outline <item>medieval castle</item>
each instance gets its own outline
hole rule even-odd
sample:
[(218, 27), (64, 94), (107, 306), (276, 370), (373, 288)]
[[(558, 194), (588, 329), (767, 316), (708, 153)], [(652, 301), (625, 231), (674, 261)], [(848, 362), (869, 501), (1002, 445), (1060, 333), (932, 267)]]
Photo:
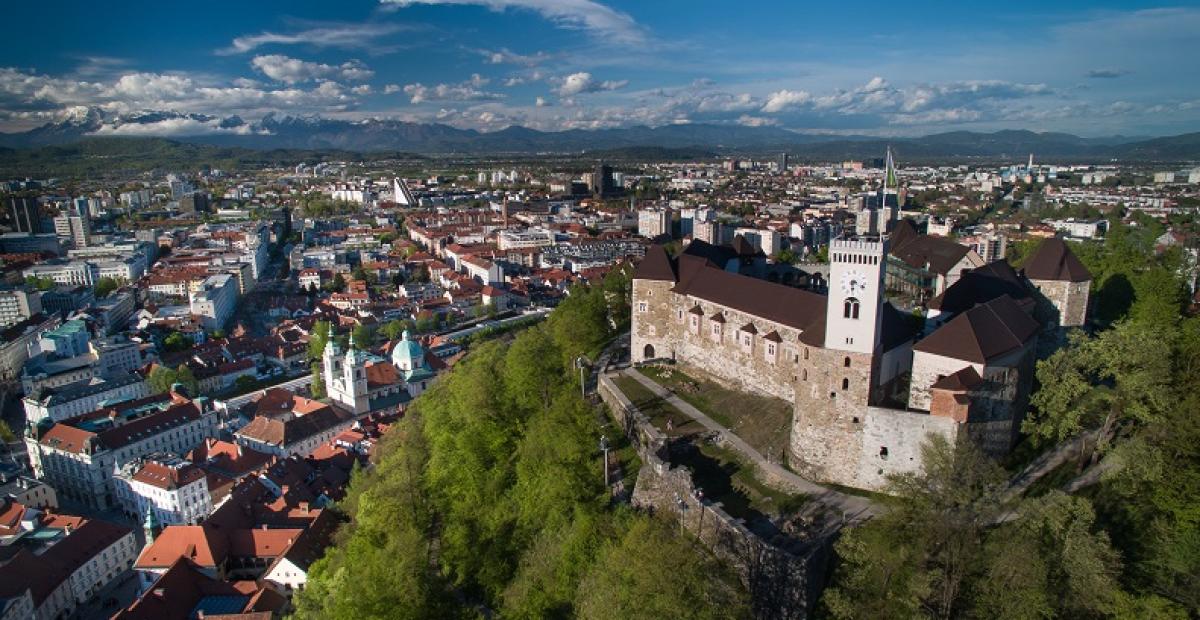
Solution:
[(762, 272), (763, 255), (694, 240), (674, 259), (660, 246), (652, 247), (636, 270), (633, 283), (632, 361), (670, 359), (739, 389), (767, 394), (795, 402), (787, 459), (795, 470), (812, 479), (867, 489), (881, 489), (889, 474), (920, 470), (920, 446), (929, 433), (951, 438), (971, 437), (991, 455), (1005, 454), (1014, 445), (1031, 388), (1037, 340), (1048, 329), (1083, 325), (1086, 318), (1091, 276), (1061, 239), (1046, 239), (1018, 274), (1004, 259), (976, 267), (971, 261), (947, 260), (942, 290), (928, 302), (925, 317), (899, 311), (884, 296), (887, 273), (896, 267), (895, 255), (913, 255), (915, 246), (932, 256), (962, 256), (966, 249), (946, 239), (918, 234), (906, 219), (888, 234), (845, 235), (831, 242), (827, 295), (746, 275)]

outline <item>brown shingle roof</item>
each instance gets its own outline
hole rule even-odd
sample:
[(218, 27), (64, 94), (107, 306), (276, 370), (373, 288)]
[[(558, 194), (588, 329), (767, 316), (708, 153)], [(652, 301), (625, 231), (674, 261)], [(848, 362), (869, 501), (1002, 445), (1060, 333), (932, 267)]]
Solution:
[(920, 269), (928, 268), (932, 273), (947, 274), (971, 250), (967, 247), (941, 237), (926, 235), (919, 235), (893, 245), (890, 250), (891, 255), (912, 267)]
[(1046, 239), (1026, 262), (1023, 268), (1024, 275), (1032, 280), (1043, 280), (1077, 282), (1086, 282), (1092, 280), (1092, 274), (1078, 259), (1062, 239), (1056, 237)]
[(914, 350), (976, 363), (985, 363), (1020, 347), (1037, 335), (1039, 324), (1018, 306), (1014, 300), (1006, 295), (963, 312), (914, 346)]
[(674, 266), (662, 245), (651, 245), (647, 250), (644, 258), (638, 264), (633, 277), (637, 279), (664, 281), (676, 281), (677, 277)]
[(714, 267), (706, 259), (685, 254), (679, 258), (680, 281), (672, 291), (715, 303), (789, 327), (805, 329), (824, 317), (826, 300), (823, 295), (730, 272)]

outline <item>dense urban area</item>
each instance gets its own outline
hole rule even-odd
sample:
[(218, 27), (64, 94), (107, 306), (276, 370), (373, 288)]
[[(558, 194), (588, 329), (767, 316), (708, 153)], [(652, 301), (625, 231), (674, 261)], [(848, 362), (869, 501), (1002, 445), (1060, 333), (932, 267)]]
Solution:
[(902, 148), (874, 158), (821, 162), (785, 152), (714, 156), (384, 156), (290, 152), (249, 162), (192, 154), (118, 167), (8, 162), (0, 212), (0, 438), (0, 618), (807, 618), (1188, 618), (1200, 613), (1200, 296), (1200, 168), (1195, 164), (1040, 159), (1038, 155), (906, 164)]

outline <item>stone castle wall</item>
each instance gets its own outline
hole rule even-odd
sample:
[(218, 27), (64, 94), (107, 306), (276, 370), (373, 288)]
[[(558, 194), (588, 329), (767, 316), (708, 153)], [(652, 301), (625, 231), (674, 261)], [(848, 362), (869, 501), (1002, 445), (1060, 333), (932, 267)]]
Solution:
[(1084, 325), (1087, 320), (1091, 281), (1079, 282), (1072, 282), (1045, 280), (1029, 280), (1050, 302), (1058, 312), (1057, 323), (1063, 327), (1075, 327)]
[(819, 596), (827, 578), (834, 540), (840, 528), (832, 527), (817, 533), (798, 550), (787, 550), (770, 544), (746, 528), (742, 521), (726, 513), (719, 502), (697, 500), (696, 486), (688, 469), (671, 466), (664, 436), (615, 387), (607, 376), (601, 375), (598, 388), (600, 396), (636, 448), (643, 465), (639, 471), (632, 497), (633, 505), (671, 518), (699, 539), (717, 556), (731, 565), (751, 594), (752, 608), (756, 618), (798, 620), (808, 617)]
[(861, 451), (861, 432), (871, 395), (874, 369), (872, 355), (810, 347), (807, 351), (808, 359), (804, 360), (797, 386), (793, 423), (789, 446), (790, 464), (803, 476), (811, 479), (847, 483), (856, 479)]
[[(635, 279), (633, 289), (633, 310), (631, 344), (634, 363), (650, 360), (648, 345), (653, 348), (653, 358), (669, 358), (700, 369), (733, 388), (769, 395), (793, 401), (800, 362), (799, 330), (787, 327), (711, 302), (671, 292), (671, 283)], [(719, 324), (720, 336), (713, 336), (713, 314), (723, 314), (724, 322)], [(772, 331), (778, 332), (781, 342), (775, 343), (764, 338)], [(752, 324), (756, 333), (742, 332), (741, 327)], [(689, 311), (698, 305), (703, 311), (703, 315), (694, 315)]]

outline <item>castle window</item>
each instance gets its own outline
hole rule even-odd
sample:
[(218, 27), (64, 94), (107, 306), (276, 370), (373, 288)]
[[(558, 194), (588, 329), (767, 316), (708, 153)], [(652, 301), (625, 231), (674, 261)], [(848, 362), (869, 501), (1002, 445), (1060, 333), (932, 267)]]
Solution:
[(844, 357), (844, 367), (850, 368), (851, 364), (851, 360), (849, 356)]
[(676, 317), (677, 321), (682, 322), (684, 315), (682, 309), (677, 309), (676, 312)]
[(808, 380), (808, 376), (807, 369), (803, 369), (802, 372), (801, 377), (803, 381), (807, 381)]
[(843, 378), (842, 381), (842, 390), (845, 390), (849, 388), (849, 379), (847, 378)]
[(855, 298), (847, 298), (844, 302), (844, 318), (858, 319), (860, 312), (860, 302)]
[(888, 460), (888, 448), (885, 446), (881, 446), (879, 451), (879, 455), (880, 459), (884, 460)]
[(643, 312), (642, 313), (646, 312), (648, 308), (648, 304), (645, 302), (639, 302), (638, 307), (639, 312)]
[(807, 360), (809, 359), (809, 350), (806, 346), (804, 349), (804, 359)]

